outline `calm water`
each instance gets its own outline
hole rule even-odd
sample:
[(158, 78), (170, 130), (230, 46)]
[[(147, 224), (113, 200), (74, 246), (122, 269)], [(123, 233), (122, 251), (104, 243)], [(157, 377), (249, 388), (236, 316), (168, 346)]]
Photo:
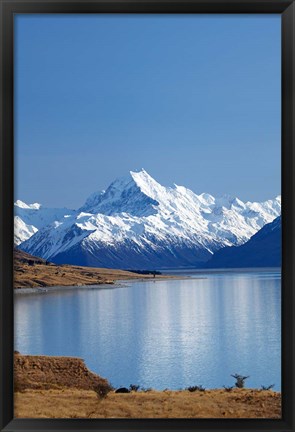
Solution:
[(126, 283), (122, 288), (76, 290), (61, 293), (15, 296), (15, 349), (25, 354), (65, 355), (82, 357), (91, 370), (107, 378), (115, 386), (134, 384), (159, 389), (169, 388), (174, 389), (203, 384), (207, 389), (235, 383), (229, 375), (235, 373), (251, 375), (247, 382), (247, 387), (275, 384), (275, 389), (280, 389), (281, 325), (281, 282), (280, 273), (275, 271), (259, 272), (220, 272), (197, 274), (185, 280), (134, 282)]

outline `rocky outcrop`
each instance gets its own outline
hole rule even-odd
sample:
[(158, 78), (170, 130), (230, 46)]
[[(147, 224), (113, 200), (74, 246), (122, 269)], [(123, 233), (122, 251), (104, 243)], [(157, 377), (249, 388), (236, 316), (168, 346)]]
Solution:
[(43, 356), (22, 355), (16, 352), (14, 358), (14, 381), (15, 391), (23, 391), (27, 389), (46, 390), (51, 389), (74, 388), (82, 390), (95, 390), (96, 392), (103, 391), (110, 391), (112, 388), (107, 380), (95, 374), (88, 369), (82, 359), (71, 357)]

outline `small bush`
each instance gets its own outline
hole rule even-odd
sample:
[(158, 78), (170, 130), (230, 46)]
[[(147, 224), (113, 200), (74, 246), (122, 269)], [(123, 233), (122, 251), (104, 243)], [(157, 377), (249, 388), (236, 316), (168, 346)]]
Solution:
[(237, 374), (233, 375), (231, 375), (232, 377), (236, 379), (235, 387), (240, 388), (244, 388), (245, 384), (245, 380), (249, 378), (249, 376), (244, 376)]
[(262, 385), (260, 390), (262, 391), (266, 391), (271, 390), (274, 386), (276, 384), (271, 384), (273, 385), (265, 386)]
[(224, 386), (223, 387), (226, 392), (228, 392), (232, 391), (233, 387), (233, 386), (230, 387)]
[(199, 391), (204, 392), (206, 390), (201, 384), (200, 386), (196, 385), (197, 386), (191, 386), (186, 388), (186, 390), (190, 391), (188, 392), (192, 392)]
[(129, 388), (131, 392), (132, 391), (137, 392), (139, 390), (140, 386), (138, 385), (130, 384)]
[(108, 386), (97, 385), (99, 386), (95, 386), (93, 389), (97, 395), (98, 398), (101, 399), (105, 398), (110, 391), (112, 389)]

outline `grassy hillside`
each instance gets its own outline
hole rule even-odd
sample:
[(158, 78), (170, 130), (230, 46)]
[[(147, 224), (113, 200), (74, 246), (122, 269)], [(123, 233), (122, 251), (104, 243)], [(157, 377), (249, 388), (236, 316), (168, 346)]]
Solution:
[[(117, 280), (139, 279), (153, 278), (153, 275), (140, 274), (132, 272), (121, 270), (64, 265), (57, 265), (47, 262), (41, 258), (35, 257), (19, 250), (15, 250), (14, 257), (14, 288), (29, 288), (55, 286), (76, 286), (87, 285), (112, 284)], [(165, 277), (156, 274), (156, 278)]]

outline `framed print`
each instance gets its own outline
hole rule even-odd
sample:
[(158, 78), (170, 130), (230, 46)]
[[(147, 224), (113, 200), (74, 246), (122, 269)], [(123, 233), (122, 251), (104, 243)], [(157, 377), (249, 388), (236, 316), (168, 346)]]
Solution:
[(1, 0), (1, 271), (1, 431), (72, 430), (195, 430), (294, 431), (294, 417), (294, 1), (213, 1), (54, 1)]

